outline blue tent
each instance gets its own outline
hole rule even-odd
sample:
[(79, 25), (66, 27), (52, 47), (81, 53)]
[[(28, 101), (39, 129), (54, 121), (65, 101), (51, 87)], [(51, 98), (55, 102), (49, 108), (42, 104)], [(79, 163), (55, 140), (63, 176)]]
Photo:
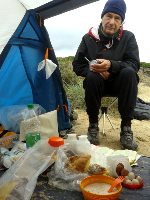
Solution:
[[(44, 25), (44, 20), (78, 7), (79, 7), (95, 1), (89, 0), (48, 0), (1, 0), (0, 5), (0, 10), (1, 16), (0, 25), (1, 29), (0, 34), (0, 108), (7, 106), (16, 105), (39, 104), (48, 112), (58, 109), (58, 123), (59, 131), (70, 128), (69, 111), (68, 100), (64, 91), (58, 64), (54, 51), (50, 41), (49, 36)], [(47, 58), (57, 65), (56, 69), (48, 79), (46, 79), (46, 73), (44, 68), (38, 72), (37, 70), (39, 63)]]

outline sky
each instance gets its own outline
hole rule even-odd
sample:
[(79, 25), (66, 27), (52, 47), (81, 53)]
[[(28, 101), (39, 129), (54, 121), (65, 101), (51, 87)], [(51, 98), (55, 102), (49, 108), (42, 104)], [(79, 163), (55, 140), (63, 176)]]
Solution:
[[(82, 39), (83, 35), (87, 33), (91, 27), (95, 27), (99, 25), (101, 21), (101, 14), (105, 4), (107, 0), (99, 0), (99, 1), (89, 4), (73, 10), (67, 12), (53, 17), (48, 19), (44, 23), (46, 28), (49, 34), (50, 40), (55, 52), (56, 57), (63, 57), (74, 56)], [(123, 25), (124, 29), (133, 32), (136, 38), (137, 44), (138, 42), (139, 50), (140, 62), (150, 63), (150, 39), (149, 34), (150, 28), (149, 17), (150, 19), (149, 12), (149, 0), (125, 0), (127, 8), (125, 19), (125, 24)]]

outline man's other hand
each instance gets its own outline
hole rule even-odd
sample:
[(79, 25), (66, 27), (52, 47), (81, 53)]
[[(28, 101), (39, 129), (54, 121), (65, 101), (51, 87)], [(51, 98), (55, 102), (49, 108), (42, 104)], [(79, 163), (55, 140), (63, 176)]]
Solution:
[(101, 72), (100, 74), (104, 80), (108, 80), (110, 76), (110, 73), (106, 71), (107, 72)]

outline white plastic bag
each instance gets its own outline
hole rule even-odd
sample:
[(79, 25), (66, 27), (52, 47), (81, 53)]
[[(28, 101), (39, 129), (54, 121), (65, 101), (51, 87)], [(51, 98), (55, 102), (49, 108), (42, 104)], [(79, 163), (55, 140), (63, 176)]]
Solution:
[[(20, 124), (22, 120), (23, 120), (25, 115), (28, 110), (26, 105), (14, 105), (12, 106), (8, 106), (0, 108), (0, 124), (2, 124), (3, 128), (3, 130), (7, 130), (17, 133), (21, 132), (20, 131)], [(34, 104), (34, 109), (37, 115), (44, 114), (46, 112), (44, 108), (38, 104)]]
[(6, 198), (12, 200), (29, 200), (31, 197), (35, 188), (38, 176), (50, 166), (55, 162), (54, 152), (55, 152), (48, 143), (47, 139), (43, 140), (40, 140), (31, 148), (25, 151), (22, 157), (13, 164), (3, 175), (0, 179), (0, 194), (2, 199), (5, 200)]

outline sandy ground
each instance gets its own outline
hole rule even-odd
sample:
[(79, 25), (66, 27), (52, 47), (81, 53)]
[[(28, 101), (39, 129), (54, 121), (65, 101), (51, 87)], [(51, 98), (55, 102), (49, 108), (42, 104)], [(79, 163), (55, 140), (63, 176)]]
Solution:
[[(109, 116), (112, 123), (115, 129), (113, 129), (110, 123), (107, 118), (107, 116), (105, 119), (104, 134), (102, 133), (103, 125), (103, 118), (100, 119), (99, 123), (99, 127), (100, 131), (99, 132), (100, 140), (100, 144), (99, 146), (103, 147), (107, 147), (115, 150), (119, 150), (121, 149), (120, 138), (120, 125), (121, 119), (119, 118), (114, 118), (113, 116)], [(139, 148), (137, 152), (139, 155), (146, 156), (150, 157), (150, 120), (142, 120), (142, 121), (133, 119), (132, 124), (132, 129), (134, 136)], [(88, 117), (86, 111), (76, 110), (75, 111), (78, 115), (78, 119), (73, 122), (75, 122), (71, 130), (73, 134), (74, 133), (78, 135), (83, 135), (87, 134), (88, 124), (89, 126)], [(144, 83), (139, 83), (138, 90), (138, 97), (140, 98), (144, 101), (150, 102), (150, 86)]]

